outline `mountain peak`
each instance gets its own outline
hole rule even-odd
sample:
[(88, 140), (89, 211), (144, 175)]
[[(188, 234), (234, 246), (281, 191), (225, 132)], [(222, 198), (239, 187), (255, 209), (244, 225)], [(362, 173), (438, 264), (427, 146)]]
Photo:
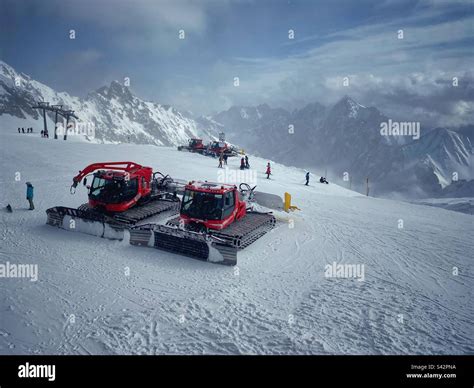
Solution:
[(113, 80), (110, 84), (109, 86), (104, 86), (96, 90), (96, 94), (97, 93), (109, 99), (114, 97), (121, 98), (129, 98), (133, 97), (129, 89), (125, 86), (116, 80)]
[(0, 75), (14, 79), (18, 74), (14, 69), (13, 67), (12, 67), (6, 63), (0, 60)]
[(119, 95), (130, 94), (131, 94), (127, 86), (125, 86), (121, 83), (115, 80), (113, 81), (112, 81), (109, 87), (109, 92), (111, 92)]
[(340, 111), (341, 111), (349, 115), (349, 117), (353, 118), (357, 118), (360, 109), (365, 109), (366, 107), (358, 103), (350, 97), (348, 95), (345, 95), (333, 106), (333, 110)]

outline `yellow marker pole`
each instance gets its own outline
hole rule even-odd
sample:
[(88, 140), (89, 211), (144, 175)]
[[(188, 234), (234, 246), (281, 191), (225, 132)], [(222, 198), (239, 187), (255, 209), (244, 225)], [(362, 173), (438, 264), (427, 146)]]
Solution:
[(287, 192), (285, 192), (284, 195), (284, 211), (287, 212), (296, 210), (300, 210), (297, 206), (291, 205), (291, 195)]
[(287, 192), (285, 192), (284, 195), (284, 211), (288, 213), (291, 205), (291, 195)]

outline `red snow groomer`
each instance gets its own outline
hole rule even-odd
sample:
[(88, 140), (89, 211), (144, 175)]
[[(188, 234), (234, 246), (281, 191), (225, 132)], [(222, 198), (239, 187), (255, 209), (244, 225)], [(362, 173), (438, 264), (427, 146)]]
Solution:
[(228, 157), (236, 156), (238, 153), (236, 149), (232, 146), (228, 145), (225, 140), (225, 133), (220, 131), (219, 135), (219, 139), (210, 142), (204, 151), (204, 154), (210, 156), (214, 157), (218, 157), (221, 155), (225, 155)]
[(212, 141), (207, 147), (204, 152), (204, 154), (209, 156), (218, 157), (222, 154), (222, 155), (226, 155), (229, 157), (233, 157), (238, 155), (238, 151), (232, 146), (230, 146), (225, 142), (216, 141)]
[(178, 150), (181, 151), (188, 150), (186, 151), (193, 152), (202, 153), (204, 152), (206, 147), (204, 146), (203, 141), (202, 139), (196, 138), (192, 138), (191, 140), (190, 138), (188, 145), (186, 146), (178, 146)]
[[(240, 185), (239, 189), (234, 185), (192, 181), (186, 184), (182, 200), (179, 217), (170, 220), (164, 225), (152, 224), (137, 226), (130, 229), (130, 243), (134, 245), (148, 245), (156, 248), (221, 264), (232, 265), (237, 264), (237, 251), (246, 247), (275, 227), (276, 218), (269, 212), (258, 212), (251, 209), (250, 204), (254, 196), (254, 189), (244, 183)], [(256, 193), (256, 194), (276, 197), (276, 203), (281, 205), (281, 198), (270, 194)]]
[(47, 224), (60, 227), (69, 230), (74, 230), (109, 238), (123, 238), (123, 231), (136, 223), (152, 216), (177, 214), (179, 207), (179, 199), (176, 194), (183, 192), (184, 184), (158, 172), (154, 173), (151, 167), (145, 167), (133, 162), (107, 162), (103, 163), (93, 163), (81, 171), (74, 178), (70, 191), (73, 195), (78, 184), (82, 181), (85, 187), (87, 183), (87, 176), (92, 175), (91, 185), (87, 186), (89, 202), (76, 209), (60, 206), (47, 209)]

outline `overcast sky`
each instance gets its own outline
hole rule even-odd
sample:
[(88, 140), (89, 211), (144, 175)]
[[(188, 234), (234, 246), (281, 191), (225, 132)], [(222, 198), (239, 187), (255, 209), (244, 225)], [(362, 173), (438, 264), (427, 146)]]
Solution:
[[(266, 104), (292, 108), (316, 101), (329, 105), (346, 94), (362, 104), (376, 106), (395, 118), (418, 119), (438, 125), (455, 125), (474, 121), (474, 1), (453, 0), (445, 1), (431, 0), (409, 1), (400, 0), (262, 1), (242, 0), (238, 1), (80, 0), (0, 0), (0, 59), (57, 90), (81, 96), (115, 79), (120, 81), (129, 76), (132, 91), (140, 97), (202, 114), (209, 114), (237, 105)], [(184, 30), (186, 39), (179, 39), (179, 30)], [(240, 85), (234, 87), (234, 77), (239, 77)], [(70, 39), (70, 30), (75, 30), (75, 39)], [(289, 39), (289, 30), (294, 30), (294, 39)], [(458, 86), (453, 86), (453, 77), (458, 77)], [(348, 77), (349, 85), (344, 86), (344, 77)]]

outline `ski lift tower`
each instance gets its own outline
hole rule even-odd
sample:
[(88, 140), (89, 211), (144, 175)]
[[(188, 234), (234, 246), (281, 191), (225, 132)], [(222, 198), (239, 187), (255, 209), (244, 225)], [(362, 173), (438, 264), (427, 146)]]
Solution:
[(219, 145), (220, 147), (224, 147), (225, 145), (225, 134), (224, 132), (220, 132), (219, 135)]
[(46, 114), (46, 110), (50, 111), (51, 110), (52, 110), (49, 102), (42, 101), (38, 101), (36, 106), (31, 107), (34, 109), (38, 109), (42, 110), (43, 114), (44, 128), (44, 133), (48, 133), (47, 128)]
[(57, 133), (57, 129), (58, 115), (62, 109), (63, 105), (51, 105), (51, 108), (54, 110), (55, 114), (55, 124), (54, 135), (54, 139), (58, 139)]
[(64, 117), (66, 118), (66, 127), (64, 133), (64, 140), (67, 140), (67, 136), (68, 128), (69, 121), (71, 117), (77, 120), (79, 119), (75, 114), (73, 110), (63, 110), (61, 109), (58, 113)]

